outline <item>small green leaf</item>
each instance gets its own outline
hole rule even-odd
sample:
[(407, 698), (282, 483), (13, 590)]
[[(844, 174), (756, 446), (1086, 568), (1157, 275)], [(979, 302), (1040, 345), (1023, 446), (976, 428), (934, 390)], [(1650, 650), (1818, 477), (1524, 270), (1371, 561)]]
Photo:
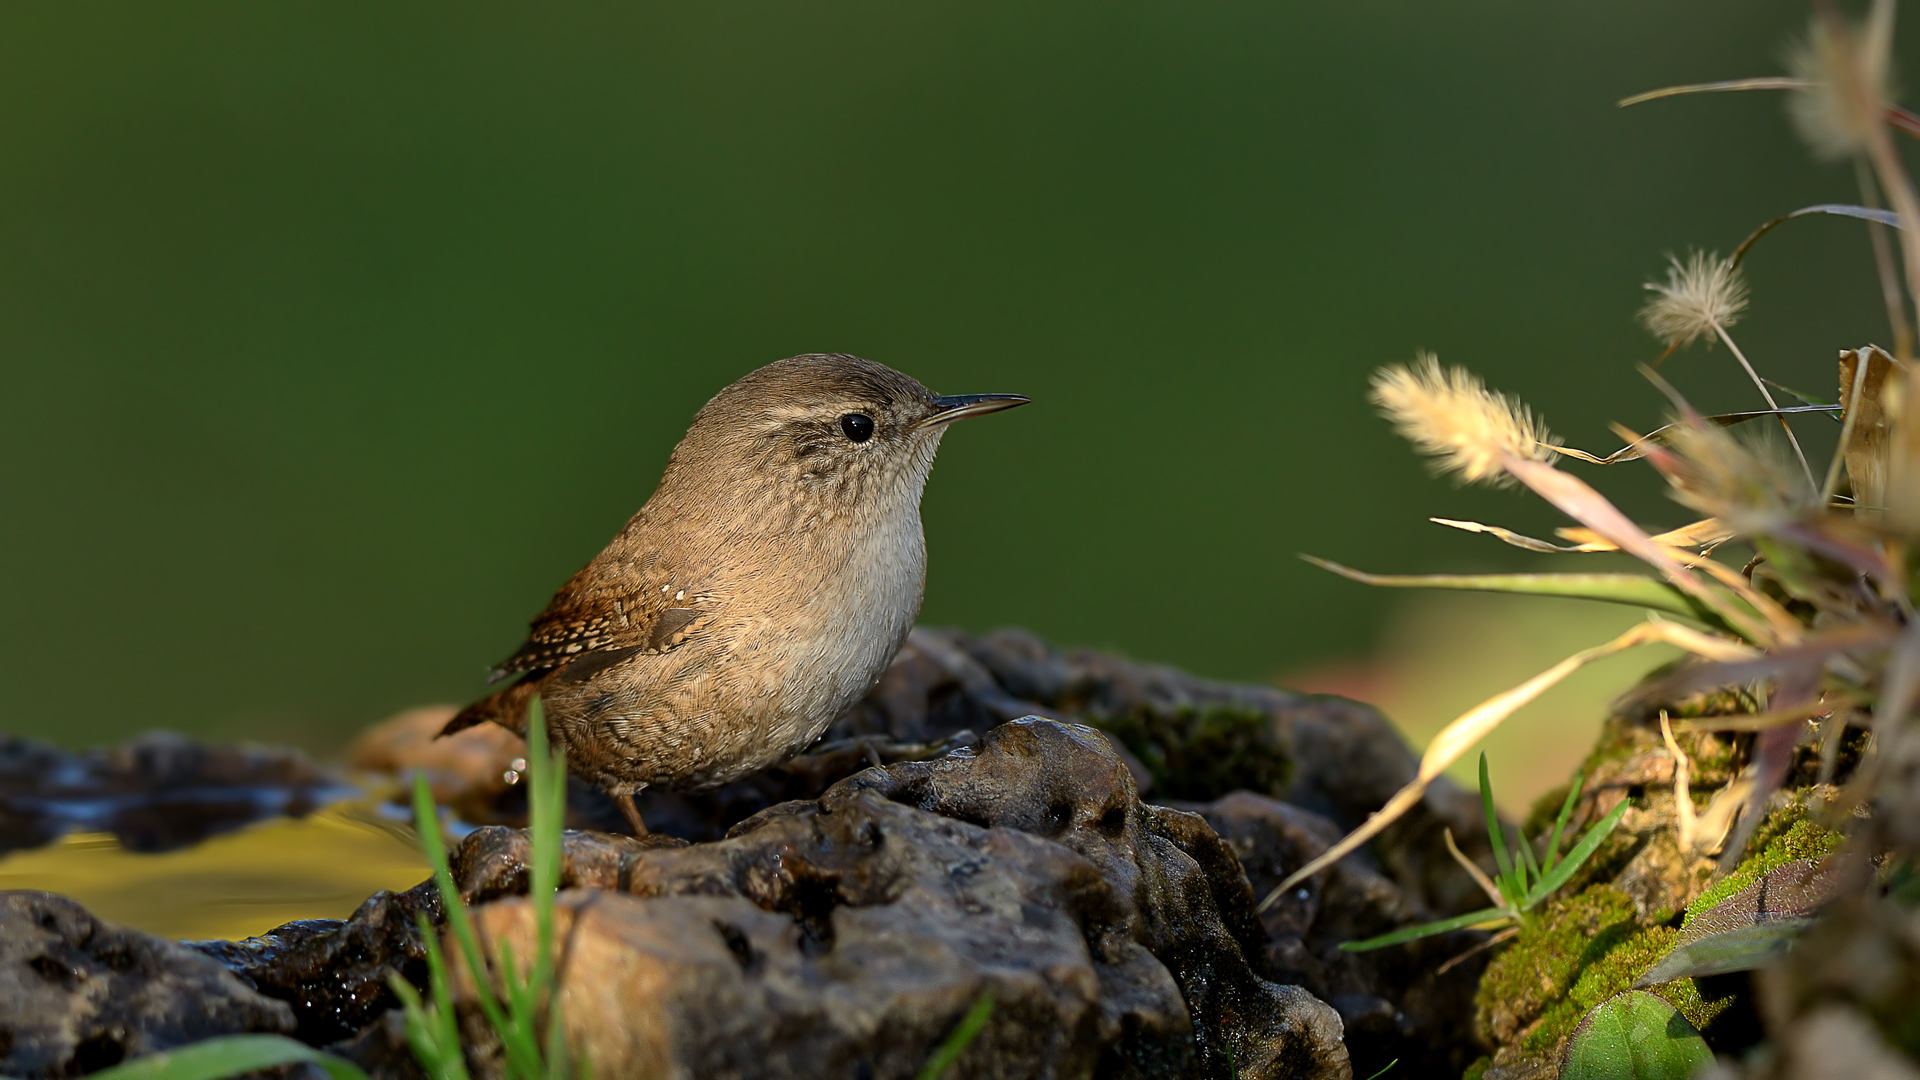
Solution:
[(1795, 940), (1812, 923), (1815, 912), (1834, 897), (1839, 874), (1822, 860), (1809, 858), (1790, 862), (1770, 870), (1737, 893), (1688, 918), (1671, 951), (1636, 981), (1635, 987), (1647, 987), (1674, 979), (1757, 969), (1790, 952)]
[(1525, 899), (1524, 908), (1530, 908), (1567, 882), (1584, 862), (1593, 855), (1600, 845), (1619, 823), (1631, 806), (1630, 800), (1623, 799), (1607, 817), (1591, 828), (1559, 864), (1537, 883)]
[(1561, 1063), (1560, 1080), (1685, 1080), (1713, 1062), (1713, 1056), (1699, 1032), (1669, 1003), (1645, 991), (1632, 990), (1602, 1002), (1586, 1014), (1569, 1043)]
[(1523, 830), (1516, 830), (1515, 841), (1515, 849), (1523, 861), (1530, 879), (1536, 882), (1544, 877), (1542, 869), (1535, 857), (1530, 843), (1525, 836)]
[(364, 1072), (350, 1062), (280, 1035), (248, 1034), (214, 1038), (145, 1056), (91, 1075), (100, 1080), (218, 1080), (293, 1063), (310, 1062), (327, 1072), (333, 1080), (369, 1080)]
[(1447, 919), (1406, 928), (1365, 940), (1344, 942), (1339, 946), (1341, 950), (1349, 952), (1369, 951), (1425, 937), (1513, 917), (1511, 909), (1495, 907), (1476, 911)]
[(1799, 936), (1814, 920), (1810, 918), (1785, 918), (1712, 935), (1691, 943), (1678, 946), (1634, 982), (1638, 989), (1678, 979), (1751, 970), (1766, 966), (1788, 953)]
[(1585, 772), (1577, 772), (1569, 789), (1568, 794), (1556, 819), (1548, 844), (1545, 869), (1550, 872), (1559, 861), (1559, 842), (1567, 822), (1582, 790)]
[(1511, 904), (1515, 904), (1525, 895), (1524, 870), (1516, 871), (1514, 861), (1510, 858), (1496, 813), (1491, 791), (1486, 754), (1482, 752), (1479, 759), (1479, 787), (1488, 834), (1498, 870), (1497, 884), (1502, 895)]

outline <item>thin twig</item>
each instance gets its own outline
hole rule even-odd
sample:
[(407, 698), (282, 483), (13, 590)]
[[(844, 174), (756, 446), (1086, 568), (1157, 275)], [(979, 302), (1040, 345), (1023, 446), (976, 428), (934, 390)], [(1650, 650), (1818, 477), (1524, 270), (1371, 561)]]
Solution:
[(1486, 894), (1494, 906), (1499, 907), (1507, 906), (1508, 902), (1492, 881), (1479, 866), (1466, 857), (1457, 846), (1449, 828), (1444, 828), (1443, 833), (1446, 847), (1451, 855), (1470, 875)]
[(1680, 848), (1684, 852), (1692, 852), (1694, 845), (1697, 821), (1690, 793), (1690, 760), (1680, 748), (1674, 736), (1668, 711), (1662, 708), (1659, 714), (1664, 745), (1674, 761), (1674, 791)]
[[(1771, 409), (1779, 409), (1777, 403), (1763, 381), (1722, 325), (1715, 321), (1713, 325), (1719, 337), (1730, 349), (1762, 394)], [(1785, 417), (1776, 417), (1786, 434), (1811, 486), (1818, 487), (1818, 482), (1814, 477), (1807, 459)]]
[(1444, 974), (1454, 967), (1479, 953), (1494, 947), (1518, 935), (1520, 927), (1514, 926), (1502, 930), (1480, 943), (1445, 962), (1435, 969), (1436, 977)]
[(1803, 79), (1777, 76), (1773, 77), (1763, 77), (1671, 86), (1641, 93), (1622, 99), (1617, 103), (1618, 107), (1627, 107), (1664, 98), (1691, 94), (1756, 90), (1791, 89), (1805, 89), (1811, 87), (1813, 83)]

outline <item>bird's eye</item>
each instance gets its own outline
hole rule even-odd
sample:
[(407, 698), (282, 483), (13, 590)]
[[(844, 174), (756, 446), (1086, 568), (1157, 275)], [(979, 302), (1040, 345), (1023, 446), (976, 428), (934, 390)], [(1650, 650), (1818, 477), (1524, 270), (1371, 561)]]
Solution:
[(860, 413), (850, 413), (842, 416), (839, 421), (841, 429), (847, 438), (856, 443), (861, 443), (871, 439), (875, 429), (874, 421), (868, 416)]

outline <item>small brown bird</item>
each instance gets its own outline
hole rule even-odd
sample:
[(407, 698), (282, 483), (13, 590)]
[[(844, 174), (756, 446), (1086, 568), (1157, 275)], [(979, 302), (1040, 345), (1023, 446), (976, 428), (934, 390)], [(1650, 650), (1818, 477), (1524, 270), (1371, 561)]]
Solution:
[(613, 795), (638, 836), (646, 832), (632, 796), (650, 785), (691, 792), (722, 785), (784, 760), (812, 744), (833, 720), (871, 689), (904, 641), (921, 605), (927, 564), (919, 503), (940, 440), (951, 422), (1023, 404), (1030, 399), (1010, 393), (938, 397), (916, 380), (872, 361), (838, 353), (788, 358), (756, 370), (719, 392), (696, 415), (652, 496), (615, 539), (556, 593), (518, 650), (492, 670), (489, 682), (519, 675), (517, 682), (467, 707), (444, 727), (446, 735), (487, 720), (524, 734), (529, 700), (541, 696), (550, 737), (566, 750), (569, 769)]

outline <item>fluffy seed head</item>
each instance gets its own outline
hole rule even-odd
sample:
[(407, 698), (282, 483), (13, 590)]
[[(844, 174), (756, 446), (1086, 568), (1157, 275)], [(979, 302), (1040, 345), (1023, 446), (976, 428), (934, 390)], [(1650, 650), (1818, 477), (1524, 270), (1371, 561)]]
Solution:
[(1550, 460), (1558, 440), (1516, 399), (1487, 389), (1480, 379), (1459, 366), (1443, 371), (1435, 355), (1423, 353), (1412, 366), (1396, 365), (1379, 369), (1372, 380), (1371, 399), (1417, 449), (1434, 457), (1436, 473), (1456, 472), (1465, 482), (1489, 481), (1498, 485), (1512, 482), (1501, 463), (1508, 456), (1539, 461)]
[(1748, 288), (1739, 270), (1714, 254), (1693, 250), (1685, 262), (1671, 255), (1667, 282), (1647, 282), (1644, 287), (1655, 295), (1639, 313), (1643, 323), (1655, 336), (1671, 345), (1685, 346), (1702, 337), (1712, 340), (1717, 330), (1732, 327), (1748, 304)]
[(1746, 440), (1715, 424), (1698, 420), (1673, 426), (1668, 437), (1676, 454), (1661, 465), (1678, 502), (1719, 519), (1742, 534), (1764, 534), (1789, 521), (1800, 519), (1814, 513), (1820, 501), (1793, 455), (1765, 428)]
[(1808, 38), (1788, 56), (1791, 72), (1809, 85), (1789, 96), (1788, 113), (1793, 125), (1818, 156), (1832, 160), (1863, 153), (1876, 128), (1884, 122), (1885, 108), (1893, 96), (1891, 51), (1894, 10), (1892, 0), (1876, 0), (1864, 24), (1853, 25), (1833, 13), (1815, 13)]

